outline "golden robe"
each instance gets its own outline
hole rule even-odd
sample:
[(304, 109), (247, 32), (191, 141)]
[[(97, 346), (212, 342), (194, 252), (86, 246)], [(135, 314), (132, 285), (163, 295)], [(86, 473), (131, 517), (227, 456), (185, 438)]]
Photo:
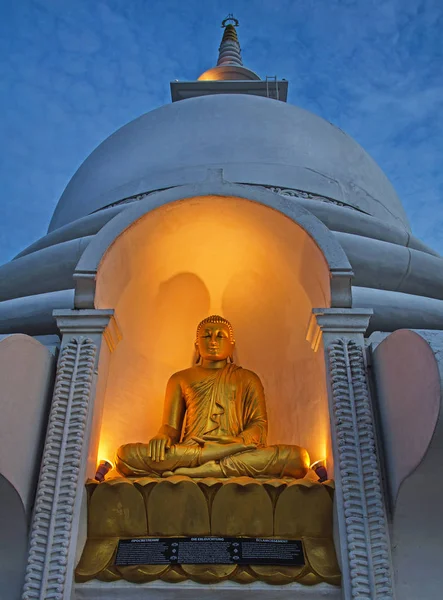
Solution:
[(245, 444), (254, 444), (261, 446), (266, 444), (267, 428), (267, 419), (265, 399), (262, 385), (258, 376), (252, 372), (233, 364), (228, 364), (224, 368), (215, 370), (200, 381), (191, 384), (183, 390), (186, 408), (186, 416), (181, 443), (195, 443), (191, 438), (207, 435), (241, 437)]
[(208, 374), (204, 379), (183, 387), (182, 391), (186, 409), (181, 441), (167, 450), (163, 461), (155, 462), (148, 456), (149, 445), (142, 443), (126, 444), (118, 449), (116, 457), (116, 467), (121, 474), (128, 476), (156, 475), (182, 467), (196, 467), (202, 464), (201, 459), (202, 449), (192, 438), (196, 437), (201, 438), (206, 435), (238, 437), (246, 444), (255, 444), (257, 449), (244, 451), (221, 459), (219, 464), (224, 477), (245, 475), (253, 477), (303, 477), (307, 470), (309, 458), (305, 450), (297, 446), (277, 445), (266, 447), (267, 425), (266, 407), (263, 387), (257, 375), (234, 364), (229, 364)]

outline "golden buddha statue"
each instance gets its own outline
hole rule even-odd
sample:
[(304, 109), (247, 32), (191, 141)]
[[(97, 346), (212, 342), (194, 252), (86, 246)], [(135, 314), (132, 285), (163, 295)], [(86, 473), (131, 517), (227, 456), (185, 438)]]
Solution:
[(267, 417), (264, 390), (257, 374), (233, 364), (233, 354), (235, 343), (232, 325), (222, 317), (214, 315), (205, 319), (198, 325), (195, 344), (197, 355), (196, 366), (174, 373), (167, 384), (162, 425), (157, 435), (147, 443), (132, 443), (121, 446), (116, 453), (116, 468), (123, 476), (157, 476), (186, 475), (190, 477), (230, 477), (234, 476), (303, 478), (309, 469), (309, 455), (305, 449), (294, 445), (266, 445), (267, 429)]

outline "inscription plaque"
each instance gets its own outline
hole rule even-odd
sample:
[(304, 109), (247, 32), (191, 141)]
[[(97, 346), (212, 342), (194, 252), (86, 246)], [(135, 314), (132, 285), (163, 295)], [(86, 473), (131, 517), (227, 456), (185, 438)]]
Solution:
[(119, 566), (158, 564), (226, 564), (259, 565), (288, 565), (299, 566), (305, 564), (302, 544), (301, 540), (262, 538), (204, 537), (169, 537), (167, 538), (136, 538), (119, 541), (115, 562)]

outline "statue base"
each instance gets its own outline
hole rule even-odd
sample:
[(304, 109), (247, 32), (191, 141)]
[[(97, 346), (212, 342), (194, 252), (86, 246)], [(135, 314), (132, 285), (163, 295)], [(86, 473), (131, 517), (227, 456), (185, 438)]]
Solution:
[[(332, 508), (333, 482), (318, 483), (310, 473), (305, 479), (253, 479), (248, 477), (191, 479), (184, 476), (161, 478), (146, 477), (134, 479), (120, 478), (110, 479), (100, 484), (94, 481), (87, 482), (88, 504), (88, 537), (75, 575), (78, 583), (96, 579), (107, 583), (122, 579), (134, 583), (146, 583), (158, 580), (169, 583), (179, 583), (188, 580), (202, 584), (211, 584), (227, 581), (248, 584), (259, 581), (274, 585), (297, 583), (311, 585), (323, 582), (339, 586), (341, 578), (332, 538)], [(303, 544), (305, 564), (301, 566), (216, 564), (147, 565), (119, 566), (114, 564), (119, 539), (153, 537), (157, 536), (207, 536), (300, 539)]]

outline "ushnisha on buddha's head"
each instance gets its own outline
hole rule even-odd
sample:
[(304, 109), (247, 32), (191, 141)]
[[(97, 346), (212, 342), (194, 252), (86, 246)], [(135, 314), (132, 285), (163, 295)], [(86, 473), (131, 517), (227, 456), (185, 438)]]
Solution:
[(226, 319), (218, 315), (211, 315), (199, 323), (196, 334), (195, 347), (197, 355), (196, 363), (204, 367), (212, 368), (223, 367), (229, 359), (233, 363), (233, 353), (235, 346), (235, 342), (233, 330), (231, 323)]

